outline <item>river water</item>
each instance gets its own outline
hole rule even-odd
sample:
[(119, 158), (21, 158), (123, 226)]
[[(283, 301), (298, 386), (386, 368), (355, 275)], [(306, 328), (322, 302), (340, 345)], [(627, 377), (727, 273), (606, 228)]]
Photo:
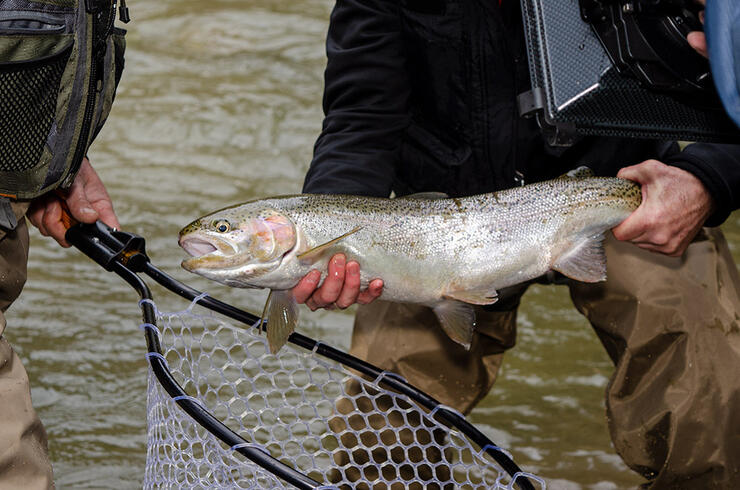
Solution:
[[(220, 207), (253, 197), (299, 192), (321, 122), (325, 34), (332, 2), (328, 0), (159, 0), (155, 2), (129, 2), (133, 19), (128, 36), (127, 67), (111, 117), (89, 155), (108, 187), (123, 228), (147, 238), (147, 250), (154, 263), (177, 278), (242, 308), (259, 312), (266, 295), (260, 292), (233, 290), (185, 273), (178, 265), (184, 255), (176, 244), (177, 231), (193, 218)], [(136, 488), (141, 486), (146, 456), (146, 359), (136, 295), (124, 282), (72, 249), (64, 250), (32, 231), (29, 282), (20, 300), (10, 309), (7, 335), (20, 352), (32, 379), (34, 402), (48, 431), (58, 488)], [(472, 421), (501, 446), (509, 448), (521, 467), (547, 478), (552, 488), (577, 489), (632, 488), (641, 481), (626, 468), (609, 444), (602, 395), (612, 367), (591, 329), (570, 304), (565, 288), (536, 286), (527, 293), (521, 312), (518, 345), (507, 357), (499, 382), (472, 415)], [(302, 332), (346, 349), (352, 318), (350, 312), (303, 314)], [(737, 261), (740, 257), (740, 214), (736, 213), (724, 226)], [(155, 286), (154, 293), (161, 310), (179, 310), (187, 303)]]

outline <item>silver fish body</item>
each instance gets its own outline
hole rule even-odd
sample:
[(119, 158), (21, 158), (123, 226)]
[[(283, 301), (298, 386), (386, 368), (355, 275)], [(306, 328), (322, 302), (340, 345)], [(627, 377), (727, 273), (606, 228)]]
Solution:
[[(591, 282), (605, 279), (605, 258), (601, 244), (604, 232), (620, 223), (641, 203), (640, 187), (624, 179), (584, 177), (581, 170), (566, 177), (503, 191), (457, 199), (416, 196), (392, 199), (335, 195), (301, 195), (262, 199), (223, 209), (191, 223), (180, 232), (180, 245), (194, 257), (182, 262), (185, 269), (231, 286), (269, 288), (274, 292), (292, 289), (312, 268), (326, 271), (329, 258), (340, 252), (359, 262), (363, 287), (376, 277), (384, 280), (382, 298), (393, 301), (423, 304), (434, 308), (445, 331), (456, 341), (469, 346), (474, 320), (471, 304), (493, 304), (499, 289), (535, 278), (554, 268), (573, 279)], [(297, 314), (289, 293), (278, 293), (268, 308), (271, 320), (274, 314), (294, 324)]]

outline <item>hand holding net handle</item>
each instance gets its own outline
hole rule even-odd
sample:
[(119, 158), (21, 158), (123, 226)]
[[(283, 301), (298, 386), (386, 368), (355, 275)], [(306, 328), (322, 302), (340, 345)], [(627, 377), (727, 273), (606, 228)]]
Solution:
[(66, 196), (64, 192), (58, 189), (55, 192), (55, 193), (59, 199), (59, 201), (61, 208), (61, 215), (60, 220), (67, 231), (68, 230), (79, 223), (72, 215), (70, 210), (66, 202)]

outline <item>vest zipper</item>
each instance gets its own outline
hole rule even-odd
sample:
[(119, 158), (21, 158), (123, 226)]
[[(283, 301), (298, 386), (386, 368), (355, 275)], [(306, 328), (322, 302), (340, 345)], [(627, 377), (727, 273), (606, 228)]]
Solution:
[(107, 27), (104, 35), (98, 39), (97, 35), (97, 22), (93, 21), (91, 24), (92, 32), (91, 38), (93, 43), (91, 57), (90, 76), (86, 103), (82, 126), (69, 173), (64, 182), (62, 187), (68, 187), (81, 167), (90, 134), (96, 99), (102, 83), (103, 66), (107, 46), (106, 42), (108, 37), (112, 31), (116, 15), (116, 0), (111, 0), (111, 4), (110, 17), (107, 23)]

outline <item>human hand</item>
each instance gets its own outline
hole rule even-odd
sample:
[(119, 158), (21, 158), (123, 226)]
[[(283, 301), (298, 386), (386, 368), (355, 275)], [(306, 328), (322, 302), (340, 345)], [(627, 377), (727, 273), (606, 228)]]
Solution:
[[(705, 33), (701, 31), (691, 31), (687, 36), (687, 40), (690, 46), (696, 50), (700, 54), (706, 58), (708, 58), (708, 52)], [(698, 3), (704, 6), (706, 5), (706, 0), (694, 0)], [(699, 16), (702, 23), (704, 22), (704, 11), (701, 11)]]
[(64, 248), (71, 246), (65, 239), (66, 228), (62, 219), (62, 202), (64, 202), (73, 218), (80, 222), (87, 223), (92, 223), (99, 219), (111, 227), (121, 228), (113, 209), (111, 200), (102, 182), (87, 158), (84, 158), (80, 168), (68, 192), (64, 195), (49, 193), (32, 201), (27, 215), (30, 222), (37, 227), (42, 235), (52, 237)]
[(360, 291), (360, 265), (355, 261), (350, 261), (345, 264), (347, 258), (342, 254), (335, 254), (329, 263), (327, 276), (321, 286), (317, 288), (318, 284), (321, 279), (321, 272), (314, 269), (305, 276), (301, 280), (292, 290), (294, 297), (298, 303), (304, 303), (313, 311), (321, 308), (332, 309), (336, 307), (342, 309), (346, 308), (356, 303), (367, 304), (379, 297), (382, 293), (383, 281), (379, 279), (375, 279), (370, 282), (366, 290)]
[(648, 160), (639, 164), (621, 169), (616, 176), (634, 181), (641, 185), (643, 202), (626, 220), (612, 230), (614, 235), (618, 240), (629, 241), (642, 248), (672, 256), (681, 256), (713, 211), (714, 201), (700, 180), (687, 171), (666, 165), (656, 160)]

